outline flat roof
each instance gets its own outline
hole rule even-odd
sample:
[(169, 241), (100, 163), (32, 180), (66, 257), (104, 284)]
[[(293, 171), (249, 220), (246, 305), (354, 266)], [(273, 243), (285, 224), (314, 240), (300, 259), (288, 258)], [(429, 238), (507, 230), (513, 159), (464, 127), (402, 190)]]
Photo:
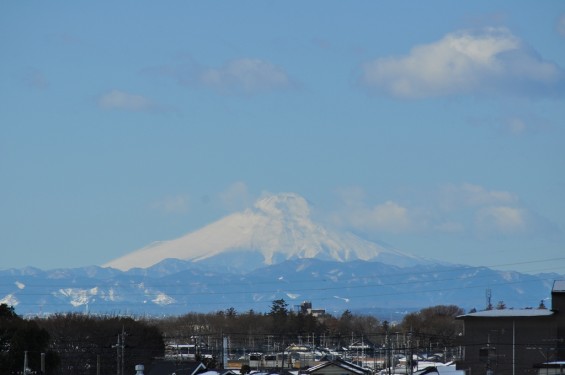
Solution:
[(459, 316), (458, 318), (463, 317), (491, 318), (494, 317), (533, 317), (550, 316), (554, 314), (551, 310), (547, 309), (494, 309), (492, 310), (488, 310), (471, 313)]
[(565, 292), (565, 280), (555, 280), (554, 283), (552, 291), (555, 292)]

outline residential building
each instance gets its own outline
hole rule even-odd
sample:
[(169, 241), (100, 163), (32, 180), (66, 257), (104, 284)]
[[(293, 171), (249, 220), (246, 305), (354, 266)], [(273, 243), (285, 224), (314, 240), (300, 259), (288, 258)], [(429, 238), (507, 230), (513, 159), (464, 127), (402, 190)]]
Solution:
[(304, 301), (299, 307), (299, 311), (304, 314), (308, 314), (313, 316), (316, 317), (321, 317), (325, 315), (326, 313), (325, 309), (313, 309), (312, 304), (312, 302), (308, 301)]
[(551, 293), (551, 308), (547, 309), (542, 302), (538, 308), (518, 309), (493, 309), (471, 313), (457, 317), (464, 322), (464, 329), (459, 341), (463, 348), (463, 359), (457, 363), (457, 369), (465, 370), (467, 375), (487, 374), (492, 375), (500, 374), (513, 375), (537, 374), (542, 363), (565, 360), (565, 280), (554, 281)]

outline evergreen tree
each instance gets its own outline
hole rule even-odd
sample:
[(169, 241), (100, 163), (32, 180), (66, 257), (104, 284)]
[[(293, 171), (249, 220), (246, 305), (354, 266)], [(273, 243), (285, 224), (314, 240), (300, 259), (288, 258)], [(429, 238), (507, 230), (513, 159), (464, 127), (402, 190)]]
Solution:
[(49, 340), (49, 335), (47, 331), (39, 327), (35, 321), (24, 320), (16, 314), (14, 308), (5, 304), (0, 304), (0, 374), (12, 374), (21, 373), (23, 369), (25, 353), (28, 352), (28, 368), (32, 371), (39, 372), (41, 369), (41, 353), (46, 353), (46, 374), (52, 374), (58, 363), (58, 357), (53, 353), (47, 351)]
[(279, 335), (283, 334), (287, 332), (287, 327), (289, 312), (287, 308), (287, 303), (282, 299), (272, 301), (271, 310), (269, 314), (271, 321), (271, 332)]

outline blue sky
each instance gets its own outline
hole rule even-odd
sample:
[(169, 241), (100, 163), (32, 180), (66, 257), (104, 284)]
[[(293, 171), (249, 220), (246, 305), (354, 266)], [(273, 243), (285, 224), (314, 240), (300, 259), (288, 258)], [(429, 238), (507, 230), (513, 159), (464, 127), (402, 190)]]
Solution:
[(331, 227), (353, 231), (365, 238), (386, 243), (406, 252), (451, 262), (533, 272), (565, 272), (565, 5), (564, 1), (372, 2), (321, 1), (301, 2), (218, 1), (26, 2), (3, 2), (0, 6), (0, 186), (1, 268), (36, 266), (44, 269), (100, 265), (155, 241), (172, 239), (250, 205), (264, 193), (295, 192), (311, 202), (314, 218)]

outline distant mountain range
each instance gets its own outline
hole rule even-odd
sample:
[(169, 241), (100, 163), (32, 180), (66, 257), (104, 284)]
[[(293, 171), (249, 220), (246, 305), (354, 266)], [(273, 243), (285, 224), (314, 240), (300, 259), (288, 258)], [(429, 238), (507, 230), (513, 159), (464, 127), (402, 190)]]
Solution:
[(190, 312), (213, 312), (233, 307), (238, 311), (268, 312), (273, 300), (284, 299), (290, 308), (310, 300), (316, 308), (326, 309), (329, 313), (338, 314), (347, 309), (353, 312), (378, 315), (381, 319), (398, 320), (404, 312), (440, 304), (453, 304), (468, 309), (483, 309), (486, 305), (486, 289), (491, 291), (494, 306), (501, 300), (509, 307), (537, 307), (542, 300), (549, 297), (553, 280), (565, 278), (557, 274), (530, 275), (479, 267), (446, 264), (416, 257), (364, 240), (349, 233), (332, 232), (311, 220), (308, 205), (305, 199), (295, 194), (268, 195), (257, 202), (255, 208), (228, 216), (199, 230), (175, 240), (156, 243), (110, 262), (103, 267), (94, 266), (74, 269), (41, 270), (34, 268), (0, 270), (0, 302), (15, 306), (17, 314), (45, 314), (70, 311), (108, 314), (161, 315), (178, 315)]
[(268, 312), (273, 300), (284, 299), (291, 308), (305, 301), (311, 301), (315, 308), (322, 308), (333, 314), (339, 314), (347, 309), (354, 312), (377, 315), (383, 319), (394, 320), (403, 312), (440, 304), (454, 304), (467, 309), (485, 309), (485, 290), (491, 289), (493, 306), (501, 300), (509, 307), (537, 307), (540, 301), (549, 297), (553, 280), (565, 278), (558, 274), (531, 275), (460, 266), (435, 265), (400, 267), (377, 262), (359, 260), (348, 262), (327, 261), (315, 259), (293, 259), (242, 274), (211, 271), (189, 261), (169, 259), (148, 268), (123, 271), (109, 268), (91, 267), (45, 271), (33, 268), (0, 271), (0, 302), (15, 305), (17, 314), (46, 314), (60, 312), (86, 312), (108, 314), (159, 315), (179, 315), (190, 312), (214, 312), (232, 307), (241, 312), (245, 311)]

